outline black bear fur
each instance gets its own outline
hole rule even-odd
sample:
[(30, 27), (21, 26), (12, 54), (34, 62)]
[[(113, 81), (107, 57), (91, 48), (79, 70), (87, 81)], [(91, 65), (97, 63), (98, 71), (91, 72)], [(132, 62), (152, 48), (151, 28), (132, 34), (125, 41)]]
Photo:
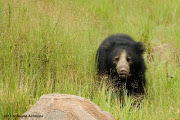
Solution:
[[(108, 76), (108, 80), (110, 80), (113, 84), (115, 88), (125, 89), (126, 90), (128, 95), (139, 95), (139, 94), (143, 95), (145, 94), (146, 82), (145, 71), (146, 73), (146, 66), (143, 57), (143, 53), (145, 52), (145, 48), (143, 44), (141, 42), (137, 42), (132, 38), (128, 35), (124, 34), (116, 34), (110, 36), (103, 41), (97, 51), (96, 55), (97, 71), (99, 76), (104, 76), (104, 75)], [(127, 54), (128, 55), (132, 58), (132, 62), (130, 65), (130, 73), (129, 77), (122, 79), (119, 76), (117, 72), (115, 67), (117, 67), (113, 64), (112, 60), (115, 56), (117, 54), (123, 50), (125, 50)]]

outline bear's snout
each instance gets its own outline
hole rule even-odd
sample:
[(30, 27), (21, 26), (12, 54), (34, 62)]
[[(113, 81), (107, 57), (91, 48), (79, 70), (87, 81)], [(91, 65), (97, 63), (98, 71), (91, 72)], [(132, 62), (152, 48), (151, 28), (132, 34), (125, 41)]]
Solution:
[(129, 76), (130, 68), (129, 64), (126, 58), (127, 58), (127, 54), (126, 51), (123, 51), (120, 55), (119, 60), (116, 67), (117, 72), (120, 78), (127, 78)]
[(129, 76), (129, 71), (127, 66), (123, 65), (122, 66), (121, 65), (117, 71), (117, 73), (118, 73), (120, 78), (125, 78)]

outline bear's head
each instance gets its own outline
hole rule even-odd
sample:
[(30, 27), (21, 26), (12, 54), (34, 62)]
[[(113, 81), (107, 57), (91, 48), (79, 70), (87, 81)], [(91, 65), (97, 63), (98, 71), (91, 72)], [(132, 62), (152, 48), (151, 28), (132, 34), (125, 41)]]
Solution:
[(145, 50), (143, 45), (141, 42), (129, 41), (121, 42), (123, 41), (119, 42), (121, 43), (112, 44), (110, 45), (108, 50), (109, 54), (107, 59), (107, 63), (109, 67), (109, 71), (111, 75), (112, 74), (119, 77), (121, 79), (127, 78), (138, 73), (139, 75), (139, 71), (142, 71), (142, 69), (145, 69), (144, 63), (141, 62), (144, 62), (142, 55)]

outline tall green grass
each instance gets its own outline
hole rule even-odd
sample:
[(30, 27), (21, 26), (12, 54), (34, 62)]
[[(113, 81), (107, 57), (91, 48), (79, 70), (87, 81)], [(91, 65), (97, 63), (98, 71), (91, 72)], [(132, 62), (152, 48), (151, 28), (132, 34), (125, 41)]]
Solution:
[[(180, 119), (180, 55), (180, 0), (153, 0), (149, 1), (133, 0), (100, 0), (96, 1), (88, 0), (11, 0), (2, 0), (0, 3), (0, 119), (5, 119), (3, 115), (21, 115), (27, 110), (38, 100), (41, 95), (50, 93), (71, 94), (82, 96), (91, 100), (101, 107), (104, 111), (108, 111), (112, 113), (116, 119), (161, 120), (169, 120)], [(148, 88), (148, 95), (143, 101), (142, 108), (130, 110), (132, 98), (126, 97), (126, 106), (122, 109), (117, 98), (111, 99), (112, 94), (111, 90), (107, 92), (103, 83), (99, 88), (96, 82), (95, 56), (97, 48), (103, 39), (109, 35), (115, 33), (126, 33), (130, 35), (137, 41), (141, 41), (146, 45), (147, 51), (144, 57), (148, 68), (147, 72)], [(164, 43), (171, 45), (171, 49), (168, 49), (161, 54), (168, 54), (163, 60), (160, 56), (153, 51), (154, 47)], [(18, 119), (10, 117), (9, 119)]]

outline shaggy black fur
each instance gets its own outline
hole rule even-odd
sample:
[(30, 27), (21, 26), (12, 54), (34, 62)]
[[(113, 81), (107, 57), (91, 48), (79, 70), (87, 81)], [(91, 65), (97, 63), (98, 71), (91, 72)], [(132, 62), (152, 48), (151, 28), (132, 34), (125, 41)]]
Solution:
[[(99, 77), (100, 76), (104, 76), (104, 75), (108, 76), (108, 80), (109, 80), (113, 83), (114, 87), (123, 89), (127, 90), (127, 93), (131, 95), (137, 95), (142, 94), (142, 96), (145, 92), (146, 82), (145, 74), (146, 70), (146, 68), (142, 54), (144, 53), (145, 49), (142, 43), (134, 41), (130, 36), (123, 34), (118, 34), (116, 35), (112, 35), (104, 40), (101, 44), (97, 52), (96, 56), (97, 68)], [(129, 64), (130, 68), (130, 73), (129, 77), (122, 79), (119, 76), (116, 70), (116, 66), (113, 63), (113, 58), (123, 50), (125, 50), (128, 56), (129, 56), (132, 58), (132, 62), (133, 63)]]

